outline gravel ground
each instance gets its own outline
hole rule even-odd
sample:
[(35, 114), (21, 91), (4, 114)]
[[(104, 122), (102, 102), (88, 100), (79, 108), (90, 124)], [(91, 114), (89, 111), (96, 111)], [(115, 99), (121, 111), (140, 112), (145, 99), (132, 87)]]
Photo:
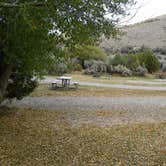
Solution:
[(90, 86), (103, 87), (107, 87), (120, 89), (124, 89), (137, 90), (148, 90), (152, 91), (150, 90), (162, 91), (166, 91), (166, 87), (164, 87), (157, 85), (159, 86), (144, 86), (138, 85), (140, 86), (136, 85), (132, 85), (116, 84), (110, 84), (100, 83), (84, 82), (79, 82), (80, 85), (85, 86)]
[(68, 118), (73, 125), (92, 124), (103, 126), (108, 126), (113, 125), (133, 123), (139, 123), (146, 122), (150, 123), (159, 122), (166, 122), (166, 97), (112, 97), (114, 98), (108, 97), (101, 97), (103, 98), (97, 97), (27, 97), (20, 101), (14, 101), (9, 105), (12, 106), (19, 107), (23, 107), (52, 110), (65, 112), (68, 116)]
[(127, 83), (140, 84), (154, 85), (160, 85), (158, 86), (166, 85), (166, 80), (162, 80), (162, 81), (159, 80), (155, 82), (153, 81), (154, 82), (150, 81), (142, 81), (134, 80), (131, 80), (127, 81)]

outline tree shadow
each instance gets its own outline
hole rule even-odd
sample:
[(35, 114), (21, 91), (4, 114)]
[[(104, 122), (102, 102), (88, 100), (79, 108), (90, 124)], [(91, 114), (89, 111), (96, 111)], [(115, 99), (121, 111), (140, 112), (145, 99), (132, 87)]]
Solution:
[(5, 117), (11, 117), (15, 115), (15, 113), (12, 108), (11, 108), (4, 106), (0, 106), (0, 118)]

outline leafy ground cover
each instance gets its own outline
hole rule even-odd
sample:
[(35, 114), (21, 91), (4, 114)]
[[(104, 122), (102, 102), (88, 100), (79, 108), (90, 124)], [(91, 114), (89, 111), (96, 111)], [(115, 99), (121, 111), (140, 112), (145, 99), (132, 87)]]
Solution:
[[(120, 126), (104, 127), (96, 126), (92, 124), (72, 127), (66, 113), (61, 111), (51, 111), (43, 110), (7, 108), (1, 106), (0, 113), (0, 164), (3, 165), (45, 165), (162, 165), (166, 164), (166, 123), (162, 123), (150, 124), (146, 123), (138, 124), (131, 124)], [(96, 116), (108, 116), (100, 113)]]

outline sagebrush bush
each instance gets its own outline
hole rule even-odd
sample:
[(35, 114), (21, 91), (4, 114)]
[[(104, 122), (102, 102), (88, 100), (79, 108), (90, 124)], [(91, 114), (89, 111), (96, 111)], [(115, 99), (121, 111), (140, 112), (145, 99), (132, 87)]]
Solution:
[(148, 72), (148, 71), (145, 67), (139, 66), (138, 66), (133, 73), (134, 75), (141, 76), (145, 76)]
[(84, 73), (86, 74), (90, 74), (101, 73), (107, 72), (107, 65), (102, 61), (90, 60), (92, 61), (86, 61), (85, 65), (86, 67), (86, 69)]
[(165, 72), (166, 72), (166, 63), (163, 63), (162, 66), (162, 71)]
[(122, 54), (126, 54), (133, 53), (133, 47), (131, 46), (125, 46), (127, 47), (122, 47), (120, 51), (121, 51)]
[(56, 64), (55, 65), (51, 70), (50, 68), (49, 74), (54, 75), (63, 75), (63, 74), (68, 72), (69, 70), (68, 65), (62, 62)]
[(88, 68), (84, 70), (84, 74), (88, 75), (92, 75), (97, 72), (91, 69)]
[(114, 72), (114, 67), (111, 65), (107, 65), (107, 73), (111, 73), (110, 74)]
[(93, 61), (95, 60), (85, 60), (84, 63), (84, 67), (85, 69), (89, 68), (93, 65)]
[(152, 50), (154, 53), (158, 53), (164, 55), (166, 55), (166, 47), (161, 48), (163, 47), (155, 47), (157, 48), (153, 48)]
[(119, 74), (123, 76), (132, 76), (132, 71), (125, 66), (121, 65), (116, 65), (118, 66), (115, 66), (113, 71), (114, 71), (115, 74)]

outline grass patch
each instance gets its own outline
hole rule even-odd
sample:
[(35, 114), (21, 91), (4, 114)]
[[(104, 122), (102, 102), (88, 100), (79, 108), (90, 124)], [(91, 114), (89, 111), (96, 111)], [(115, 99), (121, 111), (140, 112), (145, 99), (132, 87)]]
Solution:
[(166, 92), (164, 91), (155, 91), (141, 90), (137, 90), (119, 89), (113, 88), (95, 87), (85, 87), (81, 86), (76, 90), (70, 89), (72, 90), (51, 90), (48, 85), (40, 85), (30, 96), (34, 97), (49, 96), (58, 96), (56, 97), (63, 96), (71, 96), (75, 97), (80, 96), (84, 97), (88, 96), (105, 97), (119, 97), (134, 96), (138, 97), (141, 96), (152, 96), (150, 97), (157, 96), (166, 96)]
[(150, 124), (143, 124), (120, 126), (116, 126), (104, 128), (90, 125), (79, 127), (71, 127), (66, 114), (62, 112), (57, 112), (44, 110), (22, 109), (16, 109), (0, 108), (0, 165), (24, 165), (28, 166), (37, 165), (91, 165), (162, 165), (166, 164), (166, 123)]
[(87, 75), (79, 73), (74, 73), (69, 76), (71, 76), (73, 80), (85, 82), (103, 83), (110, 84), (127, 84), (128, 79), (129, 80), (140, 81), (146, 81), (151, 82), (151, 81), (155, 82), (155, 80), (153, 76), (151, 75), (146, 76), (148, 77), (135, 77), (137, 76), (127, 77), (117, 76), (115, 75), (110, 77), (109, 75), (104, 75), (98, 78), (94, 77), (90, 75)]

